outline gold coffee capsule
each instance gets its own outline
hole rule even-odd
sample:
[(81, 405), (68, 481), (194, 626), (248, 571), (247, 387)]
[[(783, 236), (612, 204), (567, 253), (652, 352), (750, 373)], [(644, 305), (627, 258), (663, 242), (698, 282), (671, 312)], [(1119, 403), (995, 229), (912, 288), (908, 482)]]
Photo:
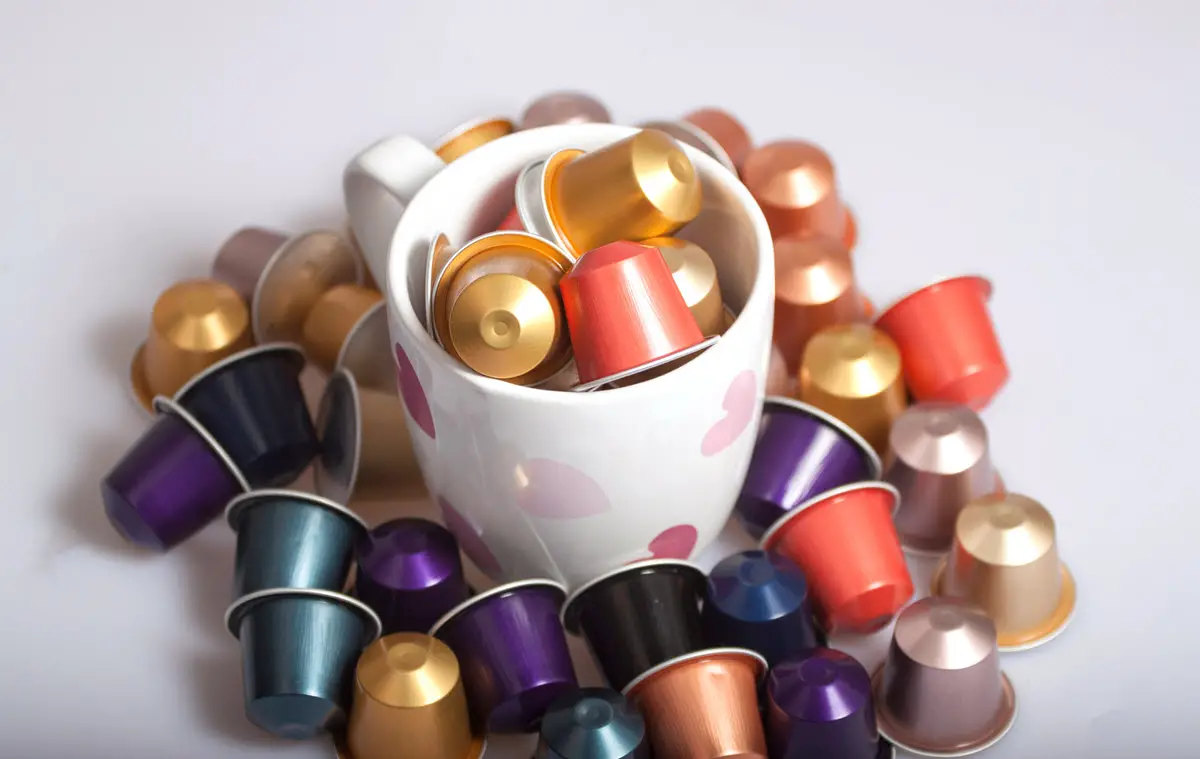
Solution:
[(643, 240), (670, 235), (695, 218), (701, 209), (701, 183), (693, 165), (676, 141), (659, 130), (643, 130), (631, 136), (591, 152), (559, 151), (548, 159), (542, 176), (547, 211), (559, 244), (570, 254), (577, 256), (611, 242), (622, 240)]
[(549, 241), (521, 232), (495, 232), (474, 239), (456, 253), (443, 268), (434, 287), (434, 335), (449, 353), (482, 375), (530, 386), (547, 380), (565, 366), (572, 354), (556, 286), (560, 278), (571, 268), (572, 260)]
[(484, 741), (473, 737), (459, 664), (450, 648), (437, 639), (418, 633), (396, 633), (376, 640), (362, 654), (356, 667), (354, 692), (344, 745), (353, 759), (406, 759), (413, 756), (428, 759), (475, 759), (483, 753)]
[(669, 237), (658, 237), (644, 241), (645, 245), (658, 248), (666, 261), (676, 283), (704, 335), (722, 334), (725, 330), (726, 314), (722, 299), (716, 268), (711, 258), (705, 250), (693, 242)]
[(810, 339), (802, 357), (799, 375), (799, 399), (840, 419), (857, 432), (881, 455), (886, 451), (891, 424), (906, 408), (907, 398), (902, 376), (899, 349), (886, 334), (865, 323), (828, 326)]
[(1015, 493), (995, 493), (970, 501), (957, 516), (953, 549), (934, 573), (933, 593), (967, 599), (981, 607), (995, 623), (1001, 651), (1019, 651), (1035, 647), (1055, 638), (1070, 622), (1076, 603), (1076, 585), (1073, 577), (1058, 555), (1055, 524), (1048, 510), (1035, 499)]
[(776, 288), (773, 339), (784, 355), (790, 371), (795, 371), (811, 337), (823, 328), (836, 324), (862, 322), (866, 320), (864, 301), (857, 288), (850, 254), (846, 247), (835, 239), (818, 235), (788, 235), (777, 240), (775, 246), (775, 276)]
[(153, 307), (148, 337), (135, 353), (130, 372), (132, 389), (139, 404), (149, 412), (154, 396), (172, 397), (192, 377), (221, 360), (253, 345), (249, 312), (243, 299), (230, 285), (211, 279), (194, 279), (176, 283), (159, 295)]
[(435, 141), (433, 152), (445, 162), (449, 163), (483, 145), (512, 133), (516, 127), (511, 120), (501, 117), (491, 117), (466, 122), (456, 127)]
[(383, 299), (379, 292), (357, 285), (345, 284), (333, 287), (318, 298), (303, 324), (301, 344), (308, 358), (326, 373), (332, 372), (344, 343), (356, 326), (375, 304)]

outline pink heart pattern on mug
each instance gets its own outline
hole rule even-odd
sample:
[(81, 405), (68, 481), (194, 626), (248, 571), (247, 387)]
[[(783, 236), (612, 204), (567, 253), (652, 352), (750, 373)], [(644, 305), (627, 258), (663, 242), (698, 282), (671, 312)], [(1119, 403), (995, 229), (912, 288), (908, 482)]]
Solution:
[(413, 364), (400, 345), (396, 342), (394, 349), (397, 371), (398, 390), (405, 403), (409, 415), (418, 426), (432, 439), (436, 439), (436, 432), (433, 417), (427, 397)]
[(750, 370), (745, 370), (734, 377), (725, 394), (722, 407), (726, 415), (710, 428), (703, 438), (701, 446), (701, 454), (706, 457), (714, 456), (729, 448), (748, 427), (753, 417), (756, 398), (756, 373)]
[(697, 544), (698, 532), (694, 526), (686, 524), (671, 527), (663, 531), (650, 542), (648, 549), (654, 559), (688, 559)]
[(478, 530), (442, 496), (437, 497), (438, 502), (445, 526), (455, 537), (463, 553), (483, 572), (493, 579), (498, 579), (501, 573), (499, 562), (484, 542)]
[(520, 467), (527, 484), (519, 491), (518, 500), (521, 509), (532, 516), (547, 519), (580, 519), (605, 513), (611, 510), (611, 505), (603, 489), (593, 478), (571, 465), (550, 459), (540, 458), (526, 461)]

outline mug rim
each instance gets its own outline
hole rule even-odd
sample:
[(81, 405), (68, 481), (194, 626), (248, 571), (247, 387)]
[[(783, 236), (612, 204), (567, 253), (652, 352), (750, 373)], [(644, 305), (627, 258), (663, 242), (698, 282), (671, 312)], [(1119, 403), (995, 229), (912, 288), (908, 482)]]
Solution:
[[(694, 366), (719, 348), (719, 344), (666, 375), (649, 381), (592, 393), (554, 392), (541, 388), (521, 386), (475, 373), (440, 347), (419, 320), (408, 294), (408, 254), (399, 248), (397, 241), (410, 236), (408, 229), (418, 223), (409, 211), (426, 203), (426, 196), (437, 198), (443, 187), (453, 187), (460, 174), (469, 173), (475, 165), (508, 148), (517, 139), (533, 144), (546, 143), (546, 156), (558, 149), (574, 146), (572, 140), (591, 143), (601, 138), (613, 142), (639, 132), (639, 128), (610, 124), (575, 124), (546, 126), (517, 132), (477, 148), (448, 165), (431, 178), (414, 196), (392, 234), (386, 269), (385, 295), (391, 315), (405, 327), (415, 342), (413, 349), (425, 354), (425, 360), (440, 362), (441, 367), (479, 392), (516, 400), (538, 401), (577, 407), (600, 405), (617, 400), (629, 400), (658, 391), (656, 383), (679, 373), (694, 374), (705, 369)], [(766, 220), (753, 197), (737, 176), (731, 173), (716, 160), (690, 145), (680, 143), (680, 147), (697, 168), (703, 180), (718, 184), (735, 198), (748, 219), (757, 241), (754, 252), (757, 259), (756, 272), (741, 312), (752, 311), (762, 301), (774, 298), (773, 243)], [(736, 318), (729, 332), (740, 329)]]

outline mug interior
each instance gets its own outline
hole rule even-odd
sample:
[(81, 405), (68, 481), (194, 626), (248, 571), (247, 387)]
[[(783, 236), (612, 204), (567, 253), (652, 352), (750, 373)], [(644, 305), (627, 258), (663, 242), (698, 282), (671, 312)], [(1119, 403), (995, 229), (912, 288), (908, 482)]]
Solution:
[[(571, 404), (595, 402), (614, 393), (635, 393), (684, 371), (703, 371), (706, 364), (719, 361), (720, 343), (673, 372), (639, 383), (598, 393), (557, 393), (542, 389), (527, 388), (473, 373), (437, 346), (426, 330), (425, 279), (430, 244), (439, 233), (446, 235), (455, 250), (479, 235), (497, 230), (514, 205), (514, 187), (519, 172), (531, 161), (543, 159), (559, 148), (597, 149), (634, 133), (639, 130), (605, 123), (546, 127), (519, 132), (487, 144), (446, 166), (421, 189), (403, 215), (393, 237), (388, 265), (388, 297), (394, 314), (416, 338), (422, 351), (435, 357), (465, 378), (487, 388), (489, 392), (533, 393)], [(714, 260), (724, 301), (738, 317), (723, 339), (736, 336), (744, 327), (740, 315), (750, 302), (773, 297), (773, 248), (767, 225), (753, 198), (739, 180), (714, 159), (687, 145), (681, 145), (701, 177), (703, 202), (699, 216), (673, 236), (699, 244)], [(757, 313), (770, 314), (770, 309), (753, 309)]]

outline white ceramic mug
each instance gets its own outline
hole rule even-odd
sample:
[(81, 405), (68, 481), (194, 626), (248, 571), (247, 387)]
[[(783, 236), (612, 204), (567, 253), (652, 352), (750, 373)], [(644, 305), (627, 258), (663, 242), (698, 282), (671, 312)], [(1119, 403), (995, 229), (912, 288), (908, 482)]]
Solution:
[[(590, 393), (557, 392), (522, 387), (477, 375), (442, 351), (425, 329), (425, 262), (433, 237), (444, 232), (455, 246), (496, 228), (513, 205), (513, 184), (522, 166), (562, 148), (595, 149), (635, 133), (633, 128), (604, 124), (551, 126), (517, 133), (478, 148), (436, 173), (412, 200), (394, 232), (386, 278), (392, 340), (411, 436), (426, 484), (468, 557), (495, 580), (548, 577), (573, 587), (621, 564), (652, 557), (691, 558), (718, 535), (731, 513), (749, 463), (759, 421), (770, 348), (774, 280), (773, 249), (766, 221), (746, 188), (714, 159), (684, 145), (702, 180), (704, 201), (701, 215), (677, 235), (700, 244), (715, 260), (725, 301), (740, 316), (716, 345), (673, 372), (636, 385)], [(355, 219), (356, 229), (375, 220)]]

